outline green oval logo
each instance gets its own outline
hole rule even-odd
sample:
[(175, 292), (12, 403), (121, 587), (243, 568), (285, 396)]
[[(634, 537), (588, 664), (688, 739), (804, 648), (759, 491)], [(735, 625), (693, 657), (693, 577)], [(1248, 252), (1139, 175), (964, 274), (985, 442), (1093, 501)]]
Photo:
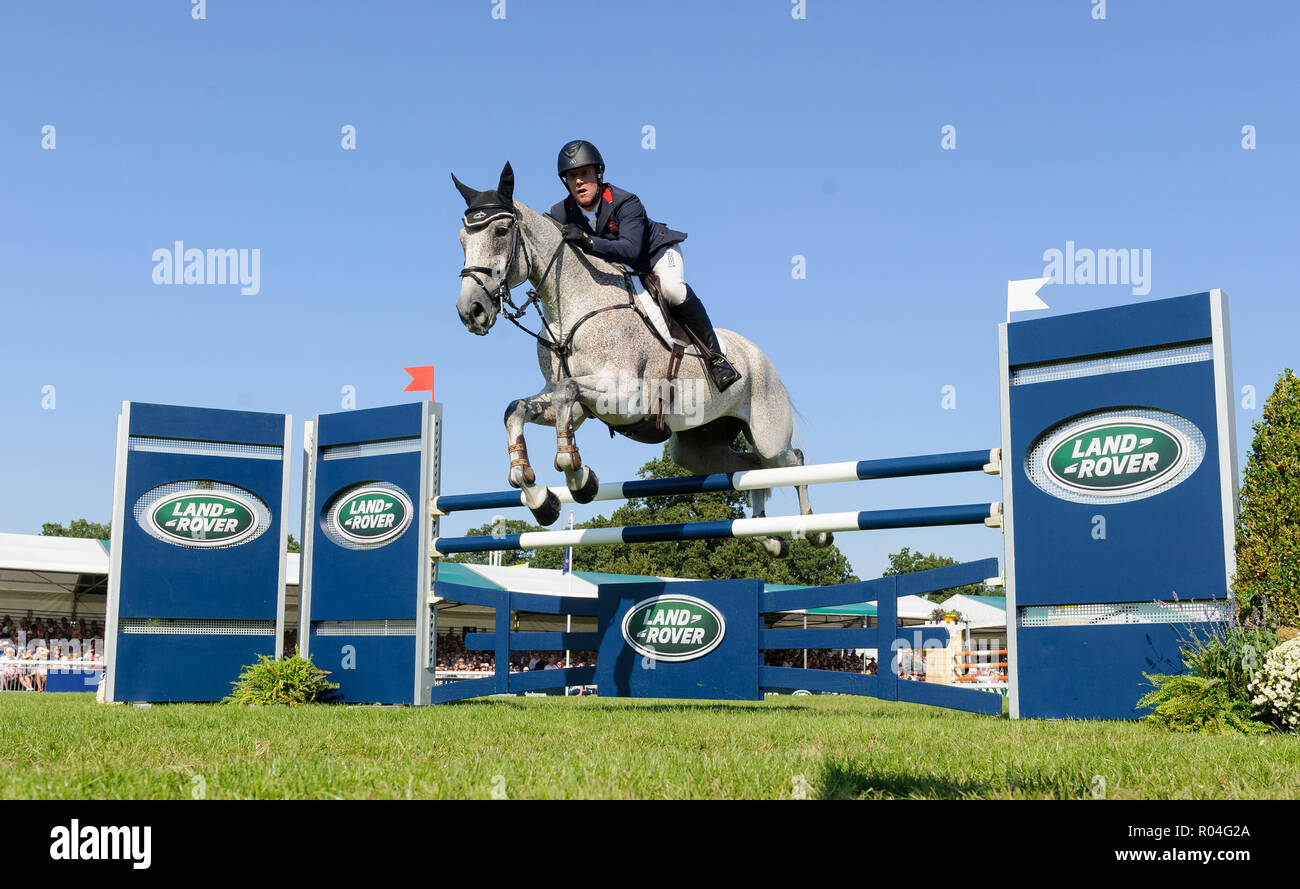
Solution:
[(341, 538), (352, 543), (366, 545), (378, 545), (387, 543), (401, 535), (409, 525), (413, 514), (412, 504), (402, 492), (393, 488), (366, 485), (341, 495), (330, 512), (329, 521), (331, 526)]
[(622, 619), (622, 632), (626, 643), (641, 655), (660, 661), (685, 661), (705, 656), (719, 646), (725, 633), (725, 622), (721, 613), (709, 603), (691, 596), (667, 594), (641, 601), (634, 605)]
[(1189, 459), (1190, 442), (1182, 432), (1161, 421), (1138, 417), (1112, 417), (1071, 425), (1054, 437), (1046, 447), (1043, 466), (1052, 480), (1063, 487), (1076, 492), (1104, 496), (1130, 495), (1155, 488), (1182, 471)]
[(153, 505), (148, 517), (154, 536), (167, 542), (183, 545), (202, 547), (230, 546), (245, 542), (256, 534), (258, 528), (256, 507), (249, 499), (226, 491), (196, 488), (166, 496)]

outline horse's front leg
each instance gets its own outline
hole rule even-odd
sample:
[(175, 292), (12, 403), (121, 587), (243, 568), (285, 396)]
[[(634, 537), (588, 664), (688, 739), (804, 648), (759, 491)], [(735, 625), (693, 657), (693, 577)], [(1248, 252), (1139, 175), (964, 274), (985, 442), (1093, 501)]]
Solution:
[(557, 441), (555, 468), (565, 473), (567, 485), (576, 503), (589, 503), (595, 498), (599, 487), (599, 479), (591, 468), (583, 465), (576, 441), (576, 431), (589, 414), (583, 403), (584, 398), (592, 402), (604, 392), (608, 382), (596, 375), (563, 379), (553, 389), (553, 400)]
[(525, 503), (538, 523), (544, 526), (552, 525), (559, 517), (561, 508), (559, 500), (545, 485), (536, 485), (536, 475), (529, 461), (523, 428), (525, 423), (533, 423), (541, 425), (555, 425), (554, 390), (550, 386), (532, 397), (514, 400), (506, 409), (505, 418), (510, 465), (508, 481), (511, 486), (522, 489)]

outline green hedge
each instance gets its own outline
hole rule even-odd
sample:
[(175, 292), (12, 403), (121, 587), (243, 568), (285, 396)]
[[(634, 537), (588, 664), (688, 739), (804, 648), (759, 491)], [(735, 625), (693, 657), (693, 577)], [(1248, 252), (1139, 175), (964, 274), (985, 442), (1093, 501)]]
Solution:
[(1240, 515), (1237, 530), (1237, 574), (1234, 592), (1240, 605), (1249, 610), (1261, 609), (1274, 612), (1281, 623), (1291, 626), (1300, 625), (1300, 448), (1300, 382), (1291, 369), (1285, 369), (1264, 406), (1262, 420), (1253, 424), (1255, 436), (1242, 483)]

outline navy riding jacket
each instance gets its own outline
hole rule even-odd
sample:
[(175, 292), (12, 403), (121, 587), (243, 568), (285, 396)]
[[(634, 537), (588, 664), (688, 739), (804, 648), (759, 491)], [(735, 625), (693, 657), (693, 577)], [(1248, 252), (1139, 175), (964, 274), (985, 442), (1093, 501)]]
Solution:
[(561, 223), (575, 223), (591, 236), (591, 253), (607, 260), (623, 263), (642, 273), (648, 272), (665, 249), (686, 239), (688, 234), (670, 229), (664, 224), (650, 220), (636, 195), (612, 185), (604, 184), (598, 202), (595, 227), (588, 225), (586, 217), (571, 195), (553, 206), (549, 215)]

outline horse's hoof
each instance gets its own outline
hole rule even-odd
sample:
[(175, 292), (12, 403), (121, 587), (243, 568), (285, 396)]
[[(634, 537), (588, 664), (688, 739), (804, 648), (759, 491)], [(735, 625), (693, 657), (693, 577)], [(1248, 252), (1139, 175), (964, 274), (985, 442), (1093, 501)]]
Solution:
[(822, 548), (832, 544), (834, 538), (832, 532), (818, 532), (809, 536), (808, 540), (813, 547)]
[(781, 559), (788, 558), (790, 551), (790, 546), (789, 542), (786, 538), (776, 537), (766, 537), (760, 539), (761, 544), (768, 554), (774, 558)]
[(570, 482), (569, 487), (575, 502), (581, 504), (591, 503), (597, 494), (600, 483), (596, 473), (588, 467), (584, 467), (581, 471), (582, 484), (575, 488), (571, 483), (572, 479), (565, 479)]
[(517, 466), (510, 469), (508, 475), (508, 482), (511, 487), (520, 488), (534, 485), (536, 481), (536, 477), (535, 472), (531, 466), (519, 467)]
[(530, 509), (537, 523), (544, 526), (550, 526), (557, 521), (561, 512), (561, 505), (557, 496), (548, 489), (545, 499), (540, 507)]

